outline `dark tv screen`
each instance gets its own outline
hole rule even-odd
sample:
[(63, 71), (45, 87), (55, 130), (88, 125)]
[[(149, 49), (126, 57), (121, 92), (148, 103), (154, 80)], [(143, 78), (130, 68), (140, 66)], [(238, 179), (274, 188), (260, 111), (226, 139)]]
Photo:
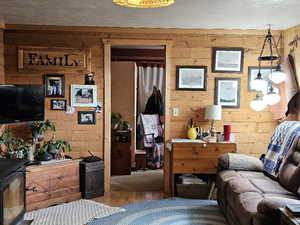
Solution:
[(0, 109), (0, 124), (14, 123), (23, 122), (40, 121), (44, 120), (44, 85), (0, 85), (0, 100), (1, 104)]

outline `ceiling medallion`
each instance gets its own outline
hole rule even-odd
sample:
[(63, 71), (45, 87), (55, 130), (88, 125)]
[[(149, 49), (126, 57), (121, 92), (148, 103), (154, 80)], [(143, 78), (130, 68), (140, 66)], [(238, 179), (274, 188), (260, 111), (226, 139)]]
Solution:
[(123, 6), (131, 7), (136, 8), (154, 8), (165, 7), (171, 5), (175, 3), (175, 0), (112, 0), (113, 2), (114, 3)]

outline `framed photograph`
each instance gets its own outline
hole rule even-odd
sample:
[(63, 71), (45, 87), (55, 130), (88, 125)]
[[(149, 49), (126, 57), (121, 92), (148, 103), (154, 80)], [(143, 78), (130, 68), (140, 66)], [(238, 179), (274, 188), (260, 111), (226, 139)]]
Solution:
[(62, 110), (66, 111), (66, 105), (67, 101), (66, 100), (58, 99), (52, 99), (51, 102), (51, 110)]
[(96, 124), (96, 115), (95, 111), (78, 111), (78, 124)]
[(215, 104), (219, 104), (224, 108), (239, 108), (240, 106), (240, 78), (215, 78)]
[(46, 97), (64, 97), (65, 82), (64, 75), (60, 74), (46, 74), (44, 78), (45, 86), (45, 91)]
[(212, 72), (217, 73), (242, 73), (243, 69), (244, 52), (244, 48), (213, 48), (212, 70)]
[[(248, 91), (250, 92), (255, 91), (251, 85), (251, 81), (252, 81), (256, 78), (259, 71), (259, 67), (248, 67)], [(276, 67), (261, 67), (261, 71), (260, 71), (262, 75), (263, 80), (267, 81), (269, 84), (270, 80), (269, 77), (271, 73), (271, 70), (274, 71), (276, 70)]]
[(207, 67), (205, 66), (176, 66), (176, 90), (191, 90), (206, 91), (207, 89)]
[(71, 85), (71, 106), (76, 107), (97, 107), (97, 86), (95, 85)]

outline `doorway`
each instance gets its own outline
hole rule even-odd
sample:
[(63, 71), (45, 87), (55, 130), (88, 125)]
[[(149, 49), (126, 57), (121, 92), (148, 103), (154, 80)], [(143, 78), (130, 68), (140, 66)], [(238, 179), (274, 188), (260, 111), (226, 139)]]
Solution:
[[(163, 46), (165, 50), (165, 88), (161, 91), (165, 94), (165, 99), (164, 110), (165, 118), (169, 118), (169, 110), (168, 110), (169, 90), (168, 86), (169, 80), (169, 74), (170, 70), (169, 65), (169, 60), (170, 42), (166, 40), (155, 40), (151, 41), (145, 40), (136, 40), (114, 39), (104, 40), (104, 88), (104, 102), (105, 106), (104, 117), (104, 150), (105, 172), (105, 191), (108, 192), (111, 190), (110, 184), (111, 182), (111, 173), (110, 169), (111, 161), (111, 111), (111, 47), (114, 46)], [(165, 192), (169, 193), (170, 189), (169, 176), (168, 172), (169, 162), (169, 155), (164, 154), (164, 167), (163, 169), (164, 173), (163, 186)], [(168, 120), (165, 120), (164, 129), (165, 136), (165, 140), (169, 139), (168, 138), (169, 128)]]
[(163, 109), (165, 96), (163, 91), (165, 84), (165, 50), (164, 46), (111, 46), (111, 107), (112, 115), (111, 122), (112, 126), (111, 147), (111, 190), (123, 192), (163, 192), (163, 161), (164, 145), (163, 141), (164, 133), (163, 129), (164, 125), (164, 114)]

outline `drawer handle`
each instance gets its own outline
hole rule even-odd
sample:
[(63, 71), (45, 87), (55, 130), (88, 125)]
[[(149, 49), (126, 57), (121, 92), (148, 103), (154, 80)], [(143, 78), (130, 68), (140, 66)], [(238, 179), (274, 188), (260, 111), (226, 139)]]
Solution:
[(207, 147), (207, 144), (204, 143), (203, 146), (204, 148)]

